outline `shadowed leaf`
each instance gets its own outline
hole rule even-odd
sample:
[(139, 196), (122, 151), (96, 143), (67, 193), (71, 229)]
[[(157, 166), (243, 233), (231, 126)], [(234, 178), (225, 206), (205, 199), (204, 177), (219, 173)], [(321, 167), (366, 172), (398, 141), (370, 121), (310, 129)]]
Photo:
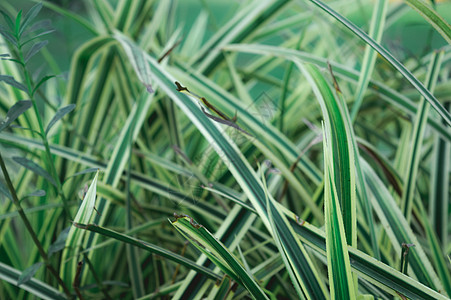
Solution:
[(75, 104), (71, 104), (61, 108), (57, 111), (55, 115), (49, 123), (45, 131), (46, 135), (47, 135), (50, 130), (55, 124), (57, 122), (67, 114), (71, 112), (76, 106)]
[(23, 271), (18, 280), (17, 285), (19, 286), (23, 284), (28, 282), (36, 273), (43, 264), (43, 262), (39, 262), (34, 264), (33, 265)]
[(30, 160), (23, 157), (13, 157), (13, 160), (19, 164), (30, 170), (38, 175), (43, 177), (50, 183), (56, 187), (57, 187), (57, 185), (55, 181), (47, 171), (42, 168), (42, 167)]
[(19, 33), (19, 37), (23, 32), (30, 24), (36, 17), (37, 15), (40, 11), (42, 7), (42, 3), (37, 3), (26, 13), (23, 19), (21, 27), (18, 33)]
[(5, 75), (0, 75), (0, 81), (3, 81), (8, 84), (25, 92), (28, 93), (28, 91), (26, 87), (23, 84), (16, 81), (13, 76)]
[(39, 42), (34, 44), (28, 52), (25, 58), (25, 62), (29, 62), (27, 61), (36, 54), (44, 47), (48, 44), (48, 41), (46, 39), (45, 41)]
[(32, 102), (28, 100), (24, 100), (16, 103), (10, 108), (6, 116), (5, 120), (3, 120), (0, 124), (0, 132), (6, 128), (13, 122), (23, 113), (32, 106)]

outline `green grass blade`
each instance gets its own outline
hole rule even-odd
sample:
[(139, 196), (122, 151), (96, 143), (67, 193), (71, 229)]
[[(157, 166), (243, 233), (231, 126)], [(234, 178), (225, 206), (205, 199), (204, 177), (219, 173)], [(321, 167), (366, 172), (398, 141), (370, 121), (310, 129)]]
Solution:
[[(50, 299), (48, 300), (60, 299), (62, 300), (67, 299), (65, 295), (61, 293), (56, 289), (41, 281), (34, 278), (31, 278), (29, 281), (21, 285), (20, 288), (21, 288), (41, 299)], [(18, 279), (22, 272), (7, 265), (1, 262), (0, 263), (0, 279), (13, 285), (17, 285)]]
[[(290, 60), (294, 57), (298, 58), (304, 62), (312, 63), (324, 68), (327, 68), (328, 60), (309, 53), (288, 49), (282, 47), (254, 44), (232, 44), (224, 47), (225, 50), (232, 51), (236, 51), (246, 53), (262, 54), (262, 55), (283, 57)], [(374, 80), (370, 80), (369, 88), (381, 95), (383, 99), (401, 109), (411, 115), (416, 114), (417, 110), (416, 106), (412, 101), (402, 94), (382, 83)], [(336, 75), (353, 82), (358, 82), (359, 76), (358, 72), (343, 65), (332, 61), (329, 61)], [(428, 118), (428, 123), (442, 135), (447, 141), (451, 142), (451, 135), (447, 128), (450, 127), (446, 124), (441, 124), (432, 118)]]
[(299, 61), (295, 61), (296, 65), (304, 72), (311, 86), (320, 105), (326, 125), (326, 130), (330, 132), (331, 136), (330, 141), (332, 149), (333, 158), (330, 162), (334, 164), (333, 169), (333, 178), (340, 204), (341, 213), (343, 221), (346, 240), (349, 245), (356, 246), (357, 233), (356, 230), (356, 205), (355, 182), (355, 170), (353, 150), (351, 148), (354, 143), (351, 139), (350, 134), (350, 128), (347, 128), (343, 112), (343, 108), (339, 104), (318, 68), (312, 65), (302, 65)]
[(420, 282), (433, 288), (439, 291), (443, 291), (443, 287), (421, 245), (416, 236), (410, 228), (400, 209), (390, 193), (365, 160), (361, 160), (362, 171), (364, 171), (368, 186), (373, 194), (373, 206), (379, 218), (384, 226), (393, 246), (400, 258), (401, 252), (401, 243), (411, 243), (416, 245), (410, 249), (409, 260), (409, 270), (413, 271)]
[(420, 0), (406, 0), (407, 4), (417, 11), (427, 22), (431, 24), (444, 39), (451, 45), (451, 25), (448, 23), (434, 10), (424, 1)]
[[(375, 66), (377, 54), (369, 45), (366, 45), (362, 65), (361, 72), (359, 78), (356, 95), (355, 101), (351, 110), (350, 116), (352, 120), (355, 120), (358, 111), (362, 103), (364, 94), (366, 90)], [(380, 43), (382, 38), (388, 4), (388, 0), (378, 0), (375, 5), (371, 21), (369, 32), (369, 36), (373, 38), (376, 42)]]
[(426, 234), (429, 244), (431, 251), (430, 255), (437, 271), (438, 275), (442, 282), (446, 292), (449, 295), (451, 295), (451, 272), (447, 267), (446, 256), (443, 251), (437, 238), (437, 234), (433, 230), (428, 218), (427, 214), (425, 210), (422, 206), (422, 204), (418, 204), (419, 208), (421, 217), (422, 217), (421, 222), (425, 228)]
[(243, 284), (252, 296), (256, 299), (268, 299), (268, 298), (257, 283), (252, 274), (249, 274), (233, 254), (228, 251), (226, 247), (215, 238), (204, 226), (194, 223), (194, 221), (188, 217), (179, 217), (171, 224), (195, 246), (219, 267), (233, 279)]
[[(296, 161), (300, 150), (271, 124), (264, 122), (258, 117), (250, 111), (249, 106), (244, 105), (242, 101), (226, 91), (220, 86), (214, 83), (207, 78), (196, 73), (192, 73), (188, 77), (187, 71), (183, 72), (178, 69), (172, 68), (168, 70), (195, 91), (202, 94), (214, 104), (223, 109), (226, 114), (231, 115), (237, 114), (239, 122), (244, 128), (256, 137), (249, 140), (263, 152), (284, 175), (297, 192), (299, 193), (318, 220), (322, 220), (323, 216), (322, 212), (312, 200), (310, 196), (288, 168), (284, 160), (291, 164)], [(315, 184), (319, 184), (321, 180), (321, 174), (309, 159), (304, 156), (302, 156), (298, 166)], [(275, 153), (274, 147), (279, 151), (284, 159), (280, 159)]]
[[(431, 170), (431, 193), (429, 199), (429, 212), (432, 225), (441, 243), (443, 250), (448, 244), (448, 227), (450, 215), (449, 214), (449, 192), (450, 188), (449, 184), (451, 160), (451, 143), (447, 142), (440, 137), (436, 136), (434, 141), (433, 164)], [(448, 103), (448, 109), (450, 106), (448, 101)]]
[[(255, 220), (256, 215), (253, 215), (246, 210), (236, 205), (227, 215), (221, 217), (221, 224), (215, 234), (219, 241), (227, 247), (230, 251), (234, 251), (238, 244), (243, 239), (244, 235), (249, 229), (251, 225)], [(201, 291), (208, 287), (210, 283), (205, 280), (205, 278), (200, 277), (192, 271), (186, 277), (177, 292), (173, 297), (173, 299), (189, 299), (194, 297), (193, 291)], [(196, 263), (201, 264), (206, 267), (210, 266), (210, 261), (208, 261), (206, 255), (201, 255)]]
[[(220, 155), (221, 159), (228, 165), (229, 169), (243, 189), (258, 212), (264, 224), (270, 229), (270, 225), (267, 216), (266, 197), (261, 185), (252, 169), (239, 151), (230, 139), (220, 132), (218, 125), (212, 123), (197, 106), (195, 102), (183, 94), (177, 92), (174, 82), (170, 75), (163, 71), (158, 63), (150, 57), (147, 57), (153, 72), (152, 76), (159, 86), (179, 107), (190, 119), (213, 146)], [(292, 281), (297, 281), (302, 278), (304, 293), (313, 297), (325, 297), (325, 293), (323, 285), (319, 278), (318, 274), (302, 246), (292, 234), (280, 234), (288, 248), (282, 250), (289, 258), (292, 265), (288, 265), (287, 268), (292, 268), (293, 272), (296, 273), (296, 278), (292, 277)], [(283, 232), (291, 232), (284, 222), (277, 220), (278, 231)], [(282, 218), (279, 214), (277, 218)]]
[(92, 232), (129, 244), (159, 255), (201, 273), (211, 279), (218, 280), (223, 277), (214, 273), (209, 269), (199, 265), (192, 261), (180, 255), (174, 253), (164, 248), (146, 242), (118, 232), (99, 226), (92, 224), (84, 224), (76, 223), (75, 225), (80, 229), (86, 230)]
[[(138, 249), (128, 244), (126, 246), (126, 252), (131, 284), (132, 285), (133, 297), (136, 298), (142, 297), (145, 293), (145, 290)], [(132, 208), (132, 194), (130, 185), (131, 185), (132, 154), (132, 152), (130, 149), (129, 156), (127, 178), (126, 183), (126, 218), (125, 222), (126, 224), (126, 228), (129, 232), (133, 228)], [(130, 148), (131, 150), (133, 146), (132, 134), (129, 136)], [(131, 126), (132, 133), (134, 129), (134, 119)]]
[(99, 34), (97, 29), (89, 23), (89, 22), (78, 15), (60, 7), (54, 4), (49, 1), (42, 1), (43, 6), (52, 10), (68, 18), (70, 18), (81, 25), (88, 30), (88, 31), (97, 36)]
[[(425, 128), (429, 111), (429, 104), (421, 97), (412, 133), (412, 137), (407, 158), (407, 166), (404, 177), (404, 186), (401, 205), (403, 213), (409, 223), (410, 222), (412, 209), (414, 198), (415, 187), (417, 179), (418, 170), (421, 157), (421, 147), (423, 143)], [(428, 72), (425, 84), (429, 90), (434, 91), (443, 57), (443, 51), (439, 52), (435, 52), (428, 68)]]
[(402, 64), (388, 51), (359, 28), (347, 19), (336, 12), (324, 3), (318, 0), (309, 0), (312, 2), (341, 23), (353, 32), (357, 36), (379, 53), (384, 58), (396, 69), (399, 71), (402, 76), (406, 78), (431, 105), (446, 122), (451, 127), (451, 115), (443, 106), (421, 82)]
[(289, 1), (285, 0), (266, 0), (262, 1), (253, 1), (240, 10), (240, 12), (217, 32), (198, 52), (191, 60), (191, 64), (196, 63), (200, 63), (199, 70), (202, 73), (210, 73), (214, 67), (218, 65), (221, 60), (220, 53), (222, 46), (234, 42), (240, 42), (252, 32), (264, 24), (269, 21), (270, 17), (279, 11)]
[(337, 191), (334, 178), (336, 174), (333, 162), (335, 158), (332, 144), (334, 138), (329, 126), (323, 127), (323, 142), (325, 169), (325, 188), (324, 195), (326, 243), (328, 274), (331, 296), (332, 299), (356, 299), (355, 292), (347, 248), (347, 241), (343, 219)]
[[(74, 222), (79, 223), (89, 223), (93, 217), (95, 207), (96, 199), (96, 189), (99, 172), (98, 170), (79, 208), (75, 217)], [(84, 242), (85, 236), (85, 232), (75, 227), (71, 227), (65, 245), (65, 249), (62, 255), (63, 261), (69, 258), (72, 258), (78, 256)], [(77, 259), (72, 259), (64, 264), (61, 269), (62, 278), (68, 278), (63, 276), (65, 275), (69, 277), (68, 272), (69, 274), (75, 270), (76, 270), (76, 265), (78, 264), (79, 258)], [(70, 280), (67, 279), (69, 284)]]
[[(370, 256), (352, 247), (348, 247), (349, 256), (352, 269), (358, 272), (359, 275), (380, 287), (395, 296), (399, 296), (399, 293), (411, 299), (448, 299), (445, 296), (420, 283), (416, 280), (377, 260)], [(325, 255), (326, 251), (326, 240), (324, 232), (317, 228), (309, 224), (300, 225), (293, 217), (290, 221), (296, 233), (300, 236), (302, 241), (320, 253)]]

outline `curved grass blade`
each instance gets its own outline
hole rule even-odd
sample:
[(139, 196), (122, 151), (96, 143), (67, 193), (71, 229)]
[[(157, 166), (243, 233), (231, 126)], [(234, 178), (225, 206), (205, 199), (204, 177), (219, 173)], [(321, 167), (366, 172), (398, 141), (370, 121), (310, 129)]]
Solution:
[(115, 32), (114, 36), (121, 44), (128, 57), (131, 58), (130, 61), (135, 71), (135, 72), (139, 79), (144, 85), (149, 93), (153, 93), (154, 91), (150, 82), (151, 78), (150, 76), (151, 72), (149, 65), (146, 63), (144, 55), (140, 49), (133, 46), (124, 35), (119, 32)]
[[(412, 209), (414, 200), (414, 195), (421, 155), (421, 147), (423, 143), (424, 134), (429, 110), (429, 106), (423, 97), (421, 97), (412, 133), (412, 137), (407, 158), (407, 166), (404, 177), (404, 186), (401, 203), (402, 211), (408, 222), (410, 222)], [(426, 85), (429, 90), (433, 91), (435, 88), (443, 56), (443, 51), (435, 52), (428, 68), (428, 72), (426, 81)]]
[(237, 259), (228, 251), (226, 247), (215, 238), (204, 226), (197, 224), (189, 217), (184, 215), (180, 216), (176, 215), (176, 220), (170, 223), (198, 249), (217, 265), (223, 272), (228, 274), (233, 279), (245, 286), (251, 295), (256, 299), (269, 299), (258, 284), (252, 274), (249, 274)]
[(196, 271), (197, 272), (201, 273), (209, 278), (216, 280), (219, 280), (223, 277), (213, 272), (209, 269), (199, 265), (192, 261), (180, 255), (174, 253), (166, 249), (126, 235), (114, 231), (103, 227), (92, 224), (88, 224), (74, 223), (77, 228), (100, 234), (104, 236), (109, 237), (116, 240), (130, 244), (145, 250), (159, 255)]
[[(294, 56), (305, 62), (313, 63), (326, 69), (328, 63), (329, 63), (327, 59), (315, 56), (309, 53), (273, 46), (254, 44), (232, 44), (224, 47), (223, 50), (236, 51), (247, 53), (251, 53), (283, 57), (292, 61)], [(407, 97), (382, 83), (374, 80), (370, 80), (369, 86), (372, 90), (380, 95), (388, 102), (400, 108), (411, 115), (416, 114), (417, 109), (415, 104)], [(358, 72), (345, 66), (331, 61), (330, 64), (337, 75), (351, 81), (358, 82), (359, 76)], [(428, 118), (428, 123), (448, 141), (451, 142), (451, 135), (447, 128), (448, 128), (447, 124), (441, 124), (432, 118)]]
[[(362, 66), (357, 87), (356, 98), (350, 113), (351, 120), (355, 120), (358, 111), (363, 100), (363, 97), (366, 90), (375, 66), (377, 54), (369, 45), (366, 45), (364, 55)], [(386, 12), (387, 12), (388, 0), (378, 0), (376, 2), (371, 21), (369, 32), (369, 36), (373, 38), (377, 42), (380, 44), (384, 28)]]
[(443, 287), (429, 260), (416, 236), (410, 228), (404, 216), (390, 193), (366, 161), (360, 160), (361, 165), (369, 188), (374, 196), (373, 199), (373, 206), (386, 231), (399, 256), (401, 253), (401, 243), (412, 244), (416, 245), (410, 250), (409, 259), (409, 268), (413, 271), (420, 282), (429, 286), (439, 291), (443, 291)]
[(90, 32), (96, 36), (99, 34), (98, 30), (93, 26), (86, 20), (82, 18), (78, 15), (60, 7), (56, 5), (49, 1), (42, 1), (42, 4), (46, 7), (64, 16), (73, 20), (81, 25)]
[(424, 1), (420, 0), (406, 0), (407, 4), (419, 13), (427, 22), (431, 24), (444, 39), (451, 45), (451, 25), (448, 23), (434, 10)]
[[(219, 130), (218, 125), (212, 123), (202, 112), (191, 99), (184, 95), (177, 92), (175, 88), (174, 81), (152, 58), (147, 57), (148, 62), (152, 65), (152, 76), (158, 84), (184, 112), (213, 146), (223, 160), (254, 206), (263, 222), (268, 229), (271, 228), (268, 220), (266, 202), (266, 196), (261, 184), (252, 169), (232, 141)], [(324, 287), (315, 268), (302, 245), (297, 240), (294, 236), (290, 234), (290, 229), (283, 221), (278, 211), (273, 211), (277, 225), (277, 229), (284, 242), (286, 248), (280, 249), (288, 258), (291, 264), (285, 267), (290, 268), (297, 276), (291, 280), (303, 283), (303, 292), (311, 297), (326, 297)]]
[(421, 82), (402, 64), (388, 51), (359, 28), (347, 19), (332, 9), (320, 0), (309, 0), (326, 12), (353, 32), (357, 36), (379, 53), (384, 58), (396, 69), (399, 71), (402, 76), (406, 78), (431, 105), (446, 122), (451, 127), (451, 115), (443, 106)]
[(196, 63), (200, 63), (199, 72), (208, 74), (218, 65), (222, 58), (220, 55), (220, 51), (223, 46), (229, 43), (236, 42), (240, 42), (252, 32), (259, 28), (265, 23), (269, 21), (271, 16), (275, 15), (283, 6), (290, 1), (284, 0), (257, 0), (248, 4), (225, 25), (200, 49), (196, 55), (192, 57), (191, 64)]
[[(67, 299), (65, 295), (61, 293), (56, 289), (41, 281), (33, 278), (32, 277), (29, 281), (21, 285), (20, 288), (42, 299), (57, 300), (63, 300)], [(19, 277), (22, 272), (7, 265), (1, 262), (0, 263), (0, 279), (17, 286)]]
[(356, 143), (351, 140), (350, 133), (350, 129), (346, 125), (345, 116), (343, 112), (343, 104), (336, 100), (331, 90), (318, 68), (312, 65), (302, 65), (299, 61), (295, 61), (296, 64), (307, 77), (321, 107), (326, 126), (326, 131), (330, 132), (331, 136), (329, 142), (331, 143), (333, 158), (330, 162), (334, 165), (332, 169), (334, 175), (330, 177), (334, 180), (341, 212), (347, 244), (352, 246), (356, 246), (357, 239), (356, 222), (356, 207), (354, 151), (351, 147)]
[[(227, 215), (223, 215), (220, 212), (220, 225), (215, 234), (219, 241), (229, 249), (229, 251), (234, 251), (241, 240), (251, 227), (257, 216), (251, 214), (250, 212), (236, 204)], [(173, 297), (173, 299), (189, 299), (194, 296), (193, 291), (204, 291), (210, 284), (210, 282), (206, 281), (205, 277), (201, 277), (197, 274), (190, 271)], [(208, 260), (206, 255), (201, 255), (198, 259), (196, 263), (211, 268), (213, 267), (210, 260)]]

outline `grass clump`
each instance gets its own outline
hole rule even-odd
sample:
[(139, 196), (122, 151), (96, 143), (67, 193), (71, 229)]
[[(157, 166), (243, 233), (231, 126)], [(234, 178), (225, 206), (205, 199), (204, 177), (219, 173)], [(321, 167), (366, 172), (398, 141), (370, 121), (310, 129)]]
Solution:
[[(369, 3), (354, 1), (294, 1), (280, 0), (236, 2), (118, 0), (55, 5), (51, 2), (0, 4), (4, 21), (0, 28), (0, 106), (2, 121), (0, 128), (0, 203), (0, 299), (99, 299), (207, 298), (334, 299), (378, 298), (447, 299), (451, 294), (450, 236), (450, 65), (451, 51), (450, 2), (405, 1), (410, 5), (382, 0)], [(402, 34), (417, 26), (417, 36)]]

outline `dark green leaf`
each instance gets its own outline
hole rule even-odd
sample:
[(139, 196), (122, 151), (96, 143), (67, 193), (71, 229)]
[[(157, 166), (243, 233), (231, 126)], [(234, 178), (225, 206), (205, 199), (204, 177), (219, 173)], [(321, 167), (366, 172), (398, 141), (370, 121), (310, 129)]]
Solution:
[(48, 31), (52, 29), (52, 24), (50, 20), (47, 19), (36, 22), (27, 29), (24, 31), (23, 35), (25, 36), (29, 34), (29, 33), (36, 32), (36, 31), (44, 29), (46, 31)]
[(75, 104), (71, 104), (61, 108), (57, 111), (55, 115), (49, 123), (45, 132), (47, 135), (49, 131), (53, 126), (53, 125), (67, 114), (71, 112), (76, 106)]
[(39, 262), (35, 264), (34, 264), (23, 271), (19, 277), (17, 284), (19, 286), (29, 281), (36, 273), (43, 264), (43, 262)]
[(43, 177), (49, 181), (49, 183), (50, 183), (56, 187), (57, 185), (55, 181), (48, 172), (41, 167), (37, 164), (30, 160), (23, 157), (13, 157), (13, 160), (19, 164), (30, 170), (38, 175)]
[(29, 39), (21, 44), (21, 46), (23, 46), (32, 41), (52, 32), (56, 30), (52, 29), (51, 30), (45, 31)]
[(2, 14), (4, 19), (8, 26), (11, 31), (15, 30), (14, 29), (14, 23), (10, 16), (2, 10), (0, 10), (0, 14)]
[(0, 24), (0, 34), (6, 39), (14, 45), (17, 45), (17, 41), (15, 37), (9, 32), (7, 28)]
[(23, 32), (35, 18), (41, 9), (42, 7), (42, 3), (38, 3), (32, 7), (25, 15), (23, 20), (22, 25), (19, 32), (18, 31), (18, 36), (22, 35)]
[(32, 95), (34, 95), (34, 94), (40, 86), (50, 79), (55, 77), (55, 75), (48, 75), (46, 76), (45, 76), (38, 82), (33, 90)]
[(10, 61), (17, 63), (22, 66), (24, 65), (22, 62), (16, 59), (8, 58), (1, 58), (1, 60), (5, 60)]
[(22, 15), (22, 11), (21, 9), (16, 17), (15, 24), (15, 36), (18, 37), (19, 37), (20, 26)]
[(26, 87), (23, 84), (16, 81), (13, 76), (5, 75), (0, 75), (0, 81), (4, 81), (6, 83), (23, 91), (27, 93), (28, 92)]
[(4, 58), (5, 57), (10, 57), (10, 55), (8, 54), (0, 54), (0, 57)]
[(48, 44), (48, 42), (46, 39), (45, 41), (39, 42), (34, 44), (28, 52), (25, 58), (25, 62), (26, 62), (32, 57), (39, 52), (42, 48)]
[(9, 110), (6, 116), (5, 120), (3, 120), (0, 124), (0, 132), (10, 125), (13, 122), (24, 112), (32, 106), (32, 102), (29, 100), (22, 100), (24, 101), (19, 101), (12, 106)]
[(64, 249), (65, 245), (71, 226), (65, 228), (58, 236), (56, 240), (53, 244), (50, 245), (48, 252), (49, 257), (55, 253)]

